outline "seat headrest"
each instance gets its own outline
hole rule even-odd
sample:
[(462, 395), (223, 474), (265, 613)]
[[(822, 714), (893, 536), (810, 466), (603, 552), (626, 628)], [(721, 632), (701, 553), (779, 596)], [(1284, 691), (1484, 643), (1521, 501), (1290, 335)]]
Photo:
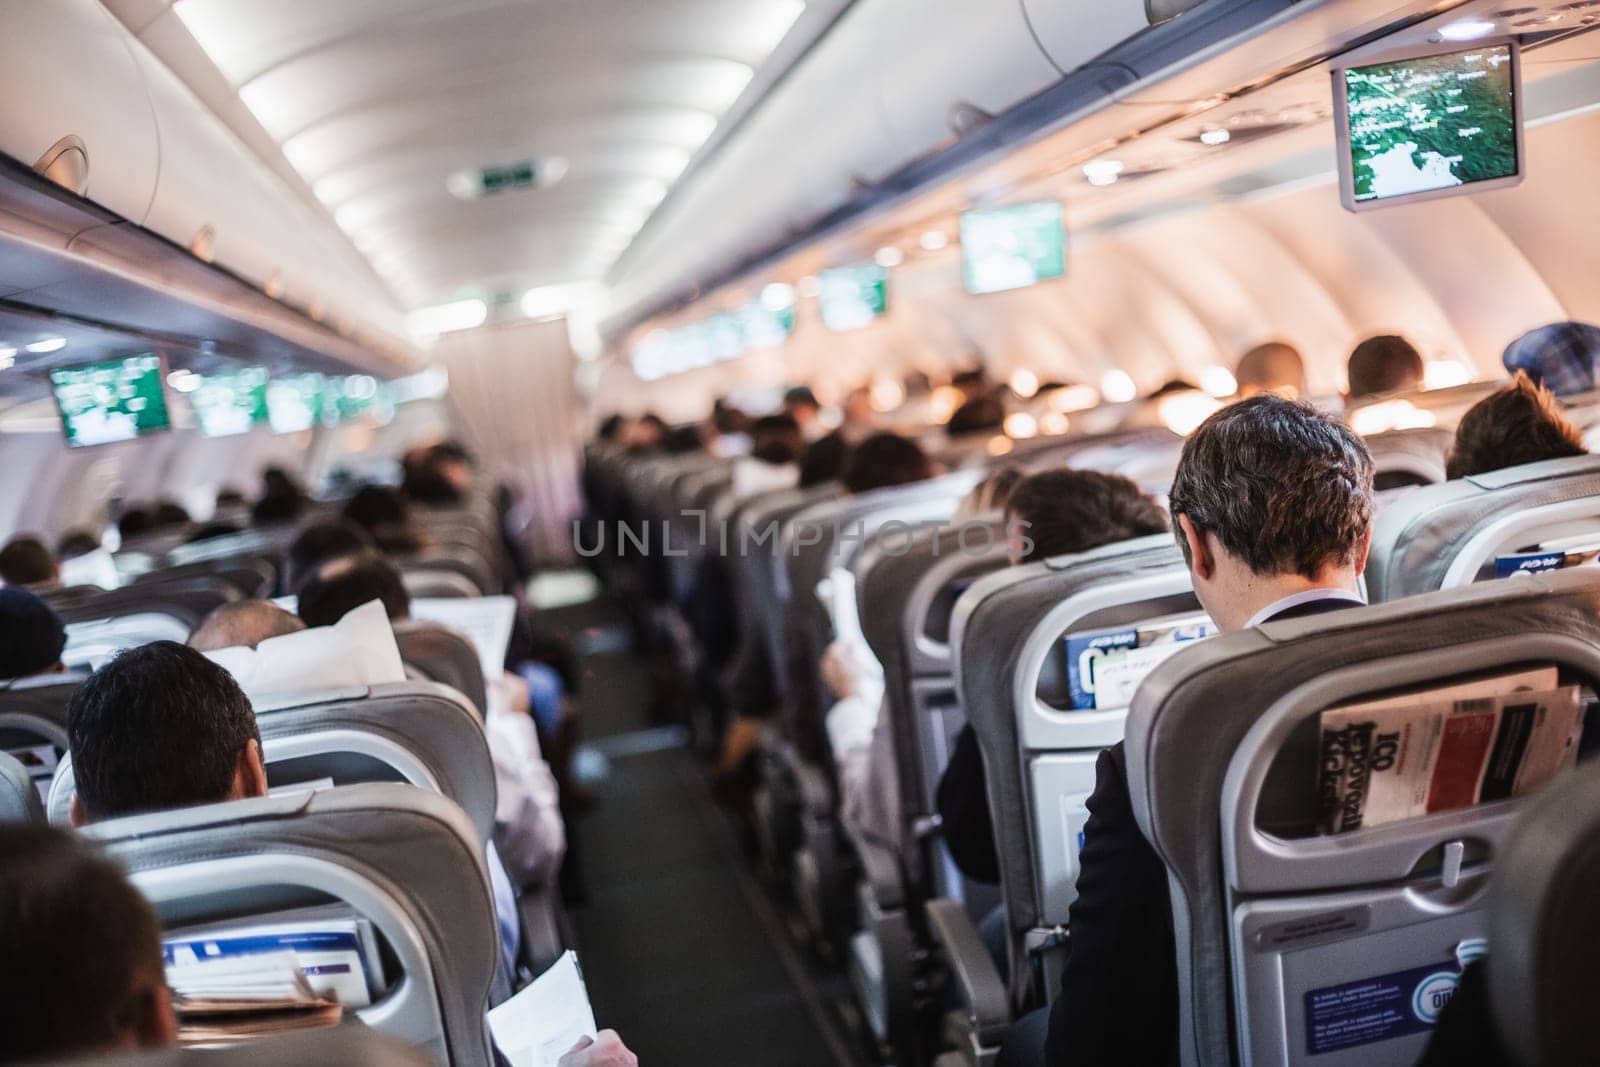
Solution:
[(39, 823), (44, 821), (44, 811), (41, 799), (33, 782), (29, 771), (19, 760), (7, 753), (0, 751), (0, 823), (15, 822), (28, 822)]

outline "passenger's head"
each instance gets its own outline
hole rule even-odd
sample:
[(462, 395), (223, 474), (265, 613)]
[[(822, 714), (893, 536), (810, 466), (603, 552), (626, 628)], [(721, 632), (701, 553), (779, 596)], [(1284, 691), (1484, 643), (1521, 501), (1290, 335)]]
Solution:
[(764, 416), (750, 423), (751, 457), (769, 465), (783, 465), (797, 462), (805, 448), (805, 443), (800, 426), (793, 417), (785, 414)]
[(952, 414), (946, 425), (946, 431), (950, 437), (960, 437), (968, 434), (994, 432), (1001, 428), (1005, 420), (1005, 405), (997, 393), (991, 390), (978, 394), (963, 402)]
[(668, 455), (681, 456), (701, 451), (705, 442), (701, 435), (699, 427), (693, 424), (687, 424), (671, 428), (662, 440), (662, 448)]
[(1226, 629), (1240, 628), (1260, 608), (1297, 589), (1324, 586), (1351, 588), (1364, 568), (1371, 534), (1373, 463), (1364, 443), (1347, 426), (1303, 403), (1264, 394), (1224, 408), (1207, 419), (1185, 442), (1169, 497), (1176, 536), (1188, 562), (1197, 594), (1218, 625)]
[(1015, 467), (1004, 467), (991, 472), (970, 491), (957, 506), (956, 518), (968, 518), (1003, 510), (1016, 486), (1025, 479), (1024, 471)]
[(80, 684), (67, 705), (68, 733), (77, 792), (71, 814), (75, 825), (138, 813), (263, 796), (267, 787), (255, 715), (249, 700), (229, 673), (196, 650), (174, 642), (160, 641), (123, 651)]
[(344, 505), (341, 512), (343, 518), (371, 532), (383, 527), (403, 523), (409, 520), (410, 512), (404, 497), (398, 490), (385, 486), (367, 485), (356, 491)]
[(380, 553), (370, 551), (337, 559), (323, 565), (301, 586), (298, 595), (299, 616), (310, 627), (334, 625), (350, 611), (376, 599), (382, 602), (391, 621), (406, 620), (410, 615), (410, 600), (397, 567)]
[(1303, 359), (1297, 349), (1287, 343), (1270, 342), (1253, 347), (1242, 356), (1235, 371), (1238, 395), (1246, 398), (1262, 393), (1274, 393), (1293, 399), (1306, 395), (1308, 390)]
[(407, 456), (404, 466), (403, 492), (411, 499), (425, 504), (448, 505), (459, 503), (470, 488), (473, 480), (473, 460), (469, 451), (457, 441), (446, 440), (415, 451)]
[(320, 567), (331, 560), (360, 553), (375, 548), (375, 543), (365, 529), (347, 521), (316, 522), (302, 530), (289, 547), (285, 560), (285, 588), (292, 592)]
[(836, 431), (816, 440), (807, 446), (801, 458), (798, 484), (800, 488), (807, 488), (839, 479), (850, 451), (850, 447), (844, 436)]
[(49, 585), (60, 581), (60, 571), (57, 561), (45, 544), (38, 537), (23, 535), (13, 538), (0, 549), (0, 581), (9, 586)]
[(260, 526), (284, 525), (296, 521), (305, 510), (305, 502), (301, 497), (282, 495), (268, 495), (257, 500), (251, 507), (251, 525)]
[(65, 626), (54, 611), (35, 594), (22, 588), (0, 588), (0, 682), (65, 670), (60, 659), (66, 644)]
[(190, 515), (182, 505), (170, 500), (161, 500), (156, 503), (153, 510), (154, 529), (168, 529), (186, 525), (192, 521)]
[(710, 420), (712, 427), (718, 435), (744, 434), (750, 431), (752, 421), (747, 413), (723, 397), (714, 402)]
[(1567, 396), (1591, 391), (1596, 388), (1596, 367), (1600, 362), (1600, 327), (1585, 323), (1567, 321), (1551, 324), (1528, 331), (1510, 344), (1503, 353), (1502, 362), (1509, 373), (1525, 372), (1536, 385), (1542, 385), (1558, 396)]
[(816, 422), (820, 412), (820, 405), (811, 387), (801, 385), (791, 388), (783, 395), (782, 412), (792, 417), (803, 430)]
[(98, 551), (102, 546), (100, 538), (89, 530), (79, 529), (64, 534), (57, 545), (57, 556), (62, 560), (74, 559)]
[(601, 441), (608, 442), (616, 440), (621, 436), (626, 420), (621, 414), (613, 413), (602, 420), (599, 424), (596, 431), (596, 438)]
[(1370, 396), (1416, 389), (1422, 385), (1424, 374), (1423, 360), (1419, 352), (1408, 340), (1396, 335), (1379, 335), (1365, 340), (1358, 344), (1349, 358), (1347, 368), (1349, 399), (1355, 400)]
[(187, 643), (192, 648), (203, 653), (229, 648), (243, 647), (254, 648), (265, 640), (297, 632), (307, 627), (299, 618), (275, 604), (261, 600), (243, 600), (222, 605), (211, 611), (190, 636)]
[(277, 466), (269, 466), (262, 473), (262, 497), (286, 497), (302, 499), (307, 495), (299, 482), (287, 469)]
[(1456, 479), (1539, 461), (1587, 454), (1581, 431), (1562, 414), (1551, 392), (1535, 384), (1520, 370), (1512, 382), (1474, 405), (1461, 419), (1447, 464), (1447, 478)]
[(658, 415), (652, 411), (624, 424), (622, 439), (625, 446), (630, 452), (639, 453), (651, 451), (661, 445), (668, 431), (667, 423)]
[(8, 1062), (62, 1059), (124, 1051), (170, 1047), (177, 1042), (177, 1028), (165, 979), (160, 927), (153, 909), (117, 864), (100, 853), (91, 843), (61, 829), (23, 824), (0, 824), (0, 961), (0, 1034), (4, 1035), (0, 1056)]
[(929, 478), (935, 473), (932, 462), (916, 442), (893, 433), (876, 433), (865, 439), (850, 452), (842, 472), (844, 488), (851, 494), (858, 494), (877, 489), (911, 483)]
[(1005, 508), (1007, 536), (1019, 533), (1012, 547), (1013, 563), (1083, 552), (1107, 544), (1164, 532), (1170, 527), (1165, 511), (1133, 481), (1121, 475), (1065, 468), (1038, 473), (1022, 480), (1012, 491)]
[(155, 527), (154, 513), (149, 509), (141, 506), (135, 506), (123, 510), (116, 521), (120, 539), (124, 543), (152, 531)]

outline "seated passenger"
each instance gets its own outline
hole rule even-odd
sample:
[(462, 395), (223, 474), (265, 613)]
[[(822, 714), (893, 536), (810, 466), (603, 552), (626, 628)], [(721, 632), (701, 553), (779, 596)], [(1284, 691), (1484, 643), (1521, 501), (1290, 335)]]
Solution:
[(0, 961), (0, 1063), (32, 1062), (175, 1046), (178, 1034), (165, 974), (160, 925), (149, 903), (131, 884), (121, 868), (75, 835), (48, 826), (0, 825)]
[(797, 484), (802, 490), (839, 479), (851, 447), (842, 433), (834, 432), (810, 443), (801, 456)]
[(1347, 365), (1348, 388), (1347, 402), (1353, 403), (1372, 396), (1414, 390), (1423, 384), (1424, 368), (1420, 353), (1408, 340), (1396, 335), (1380, 335), (1363, 340), (1352, 352)]
[(397, 490), (384, 486), (367, 485), (361, 488), (347, 501), (341, 512), (342, 518), (364, 529), (385, 552), (400, 555), (413, 555), (427, 547), (427, 538), (415, 522), (405, 497)]
[(1269, 342), (1252, 348), (1241, 357), (1235, 371), (1238, 396), (1245, 398), (1263, 393), (1273, 393), (1293, 399), (1307, 395), (1308, 389), (1303, 358), (1296, 348), (1284, 342)]
[(1567, 396), (1593, 391), (1596, 387), (1596, 365), (1600, 360), (1600, 327), (1585, 323), (1568, 321), (1546, 325), (1529, 331), (1512, 342), (1503, 352), (1502, 363), (1509, 373), (1525, 372), (1534, 383), (1548, 389), (1557, 396)]
[(782, 413), (792, 419), (798, 427), (805, 441), (815, 441), (826, 435), (827, 431), (822, 425), (820, 419), (821, 407), (814, 392), (810, 387), (802, 385), (791, 388), (784, 395), (781, 408)]
[(336, 559), (376, 548), (375, 542), (363, 528), (347, 521), (340, 520), (312, 524), (302, 530), (291, 544), (286, 554), (283, 578), (283, 589), (292, 594), (322, 565)]
[(60, 567), (55, 557), (39, 538), (27, 534), (11, 538), (0, 551), (0, 581), (7, 586), (52, 587), (60, 584)]
[(77, 529), (64, 534), (57, 545), (57, 555), (60, 560), (71, 560), (98, 551), (102, 546), (101, 539), (93, 532), (83, 529)]
[(222, 605), (212, 611), (191, 634), (187, 642), (188, 646), (202, 653), (237, 647), (255, 648), (264, 640), (304, 630), (307, 626), (299, 618), (271, 602), (258, 600), (245, 600)]
[(849, 452), (840, 474), (845, 490), (853, 496), (879, 489), (930, 479), (935, 473), (935, 465), (915, 441), (891, 432), (880, 432), (867, 438)]
[(1461, 419), (1447, 463), (1447, 477), (1452, 480), (1539, 461), (1587, 454), (1581, 431), (1563, 415), (1552, 393), (1519, 370), (1512, 382), (1475, 404)]
[(154, 514), (150, 509), (140, 506), (134, 506), (121, 511), (116, 523), (119, 537), (124, 547), (130, 541), (150, 532), (155, 528)]
[(9, 682), (42, 674), (63, 673), (67, 670), (61, 659), (67, 640), (64, 624), (53, 610), (35, 594), (19, 588), (0, 588), (0, 682)]
[[(1170, 524), (1160, 506), (1131, 480), (1118, 475), (1089, 471), (1065, 469), (1042, 472), (1020, 481), (1005, 504), (1005, 525), (1009, 539), (1016, 533), (1010, 555), (1013, 564), (1083, 552), (1104, 545), (1167, 531)], [(985, 772), (975, 731), (969, 723), (960, 731), (936, 793), (944, 840), (957, 867), (971, 880), (992, 885), (1000, 882), (999, 865), (988, 801)]]
[(737, 502), (759, 493), (796, 487), (800, 474), (798, 462), (805, 447), (800, 426), (792, 417), (785, 415), (769, 415), (750, 423), (748, 454), (736, 459), (733, 464), (731, 498)]
[[(527, 683), (512, 674), (490, 679), (490, 706), (485, 711), (485, 731), (495, 769), (497, 798), (495, 840), (508, 873), (519, 886), (542, 885), (559, 868), (567, 846), (555, 776), (543, 755), (531, 714), (531, 698)], [(302, 586), (299, 596), (300, 617), (309, 627), (332, 626), (351, 610), (378, 599), (392, 622), (410, 619), (410, 598), (393, 563), (374, 551), (355, 556), (337, 559), (325, 565)]]
[[(1207, 419), (1185, 443), (1169, 498), (1176, 533), (1198, 598), (1219, 629), (1231, 631), (1279, 620), (1360, 606), (1359, 583), (1371, 541), (1373, 463), (1362, 440), (1341, 423), (1303, 404), (1260, 395), (1223, 409)], [(1080, 851), (1077, 897), (1070, 910), (1071, 945), (1058, 998), (1049, 1012), (1046, 1057), (1051, 1066), (1175, 1062), (1178, 1057), (1176, 948), (1166, 869), (1133, 817), (1122, 743), (1100, 753)], [(1000, 1062), (1035, 1062), (1042, 1012), (1017, 1023)]]

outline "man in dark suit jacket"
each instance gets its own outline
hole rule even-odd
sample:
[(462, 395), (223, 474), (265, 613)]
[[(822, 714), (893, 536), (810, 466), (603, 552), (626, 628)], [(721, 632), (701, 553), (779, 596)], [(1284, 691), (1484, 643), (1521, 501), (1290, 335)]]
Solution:
[[(1225, 408), (1206, 421), (1186, 443), (1169, 498), (1176, 535), (1190, 569), (1196, 595), (1221, 630), (1238, 630), (1281, 619), (1360, 606), (1359, 578), (1366, 564), (1372, 514), (1372, 460), (1364, 444), (1349, 428), (1305, 405), (1264, 394)], [(1123, 747), (1120, 743), (1100, 755), (1069, 924), (1071, 947), (1060, 995), (1051, 1009), (1045, 1051), (1050, 1067), (1178, 1062), (1178, 995), (1173, 921), (1165, 867), (1139, 829), (1132, 812)], [(1015, 1062), (1009, 1046), (1004, 1060)]]

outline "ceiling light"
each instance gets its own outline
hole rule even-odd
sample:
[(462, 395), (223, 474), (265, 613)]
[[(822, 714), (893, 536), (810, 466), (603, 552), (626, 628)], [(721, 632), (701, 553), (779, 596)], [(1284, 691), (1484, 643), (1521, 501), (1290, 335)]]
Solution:
[(1212, 366), (1204, 369), (1200, 375), (1200, 382), (1205, 391), (1214, 397), (1226, 397), (1234, 395), (1238, 388), (1236, 378), (1227, 368), (1220, 366)]
[(986, 446), (987, 453), (992, 456), (1001, 456), (1010, 453), (1014, 447), (1012, 439), (1003, 435), (997, 435), (990, 438)]
[(1015, 440), (1029, 439), (1037, 435), (1038, 429), (1038, 423), (1034, 416), (1026, 412), (1015, 412), (1005, 417), (1003, 428), (1006, 435)]
[(46, 354), (59, 351), (67, 346), (67, 339), (60, 337), (50, 337), (25, 345), (26, 351), (33, 354)]
[(1100, 393), (1094, 387), (1086, 385), (1072, 385), (1059, 388), (1051, 392), (1048, 397), (1048, 402), (1053, 411), (1064, 414), (1091, 409), (1098, 405), (1101, 400)]
[(1376, 403), (1356, 410), (1350, 414), (1350, 426), (1359, 434), (1366, 436), (1393, 430), (1430, 428), (1436, 425), (1437, 417), (1433, 411), (1418, 408), (1407, 399), (1396, 399)]
[(1105, 400), (1112, 403), (1123, 403), (1133, 400), (1137, 394), (1137, 388), (1132, 378), (1125, 372), (1119, 369), (1114, 369), (1109, 371), (1102, 377), (1100, 391)]
[(1124, 169), (1124, 165), (1121, 161), (1112, 159), (1103, 159), (1092, 161), (1083, 165), (1082, 170), (1086, 179), (1091, 185), (1100, 187), (1112, 185), (1116, 182)]
[(898, 247), (890, 245), (878, 249), (874, 256), (874, 261), (880, 266), (886, 269), (897, 267), (904, 261), (904, 254)]
[(1038, 424), (1040, 432), (1052, 436), (1058, 436), (1067, 433), (1070, 428), (1070, 420), (1066, 414), (1054, 410), (1039, 417)]
[(893, 412), (905, 401), (905, 391), (901, 383), (891, 378), (880, 378), (873, 383), (869, 392), (869, 402), (874, 411), (881, 413)]
[(1227, 143), (1231, 137), (1230, 131), (1225, 128), (1215, 128), (1202, 131), (1199, 136), (1201, 143), (1210, 146), (1215, 146)]
[(927, 251), (932, 252), (941, 250), (949, 245), (949, 236), (944, 230), (934, 229), (923, 233), (919, 240), (920, 247)]
[(1440, 389), (1463, 385), (1469, 383), (1473, 376), (1470, 368), (1462, 362), (1452, 359), (1429, 360), (1424, 367), (1424, 389)]
[(1495, 31), (1496, 23), (1480, 19), (1464, 19), (1442, 27), (1439, 32), (1439, 37), (1445, 41), (1460, 42), (1475, 40), (1489, 35)]
[(417, 336), (435, 336), (444, 333), (474, 328), (483, 324), (487, 318), (487, 305), (482, 299), (468, 299), (450, 303), (417, 309), (407, 314), (406, 323), (408, 331)]
[(1162, 397), (1157, 404), (1157, 416), (1168, 429), (1181, 436), (1188, 436), (1222, 406), (1218, 400), (1199, 391), (1186, 390)]
[(167, 386), (180, 393), (189, 393), (197, 390), (202, 383), (201, 376), (187, 369), (178, 369), (169, 373), (166, 379)]
[(532, 319), (544, 319), (567, 314), (585, 305), (595, 297), (594, 287), (586, 283), (570, 283), (532, 288), (526, 291), (520, 299), (520, 308), (523, 314)]
[(1040, 383), (1036, 374), (1027, 368), (1019, 368), (1010, 377), (1009, 384), (1012, 391), (1019, 397), (1025, 399), (1032, 398), (1038, 391)]
[(792, 307), (795, 302), (795, 291), (793, 287), (784, 283), (775, 282), (763, 287), (760, 296), (760, 301), (763, 307), (771, 311), (782, 311)]

